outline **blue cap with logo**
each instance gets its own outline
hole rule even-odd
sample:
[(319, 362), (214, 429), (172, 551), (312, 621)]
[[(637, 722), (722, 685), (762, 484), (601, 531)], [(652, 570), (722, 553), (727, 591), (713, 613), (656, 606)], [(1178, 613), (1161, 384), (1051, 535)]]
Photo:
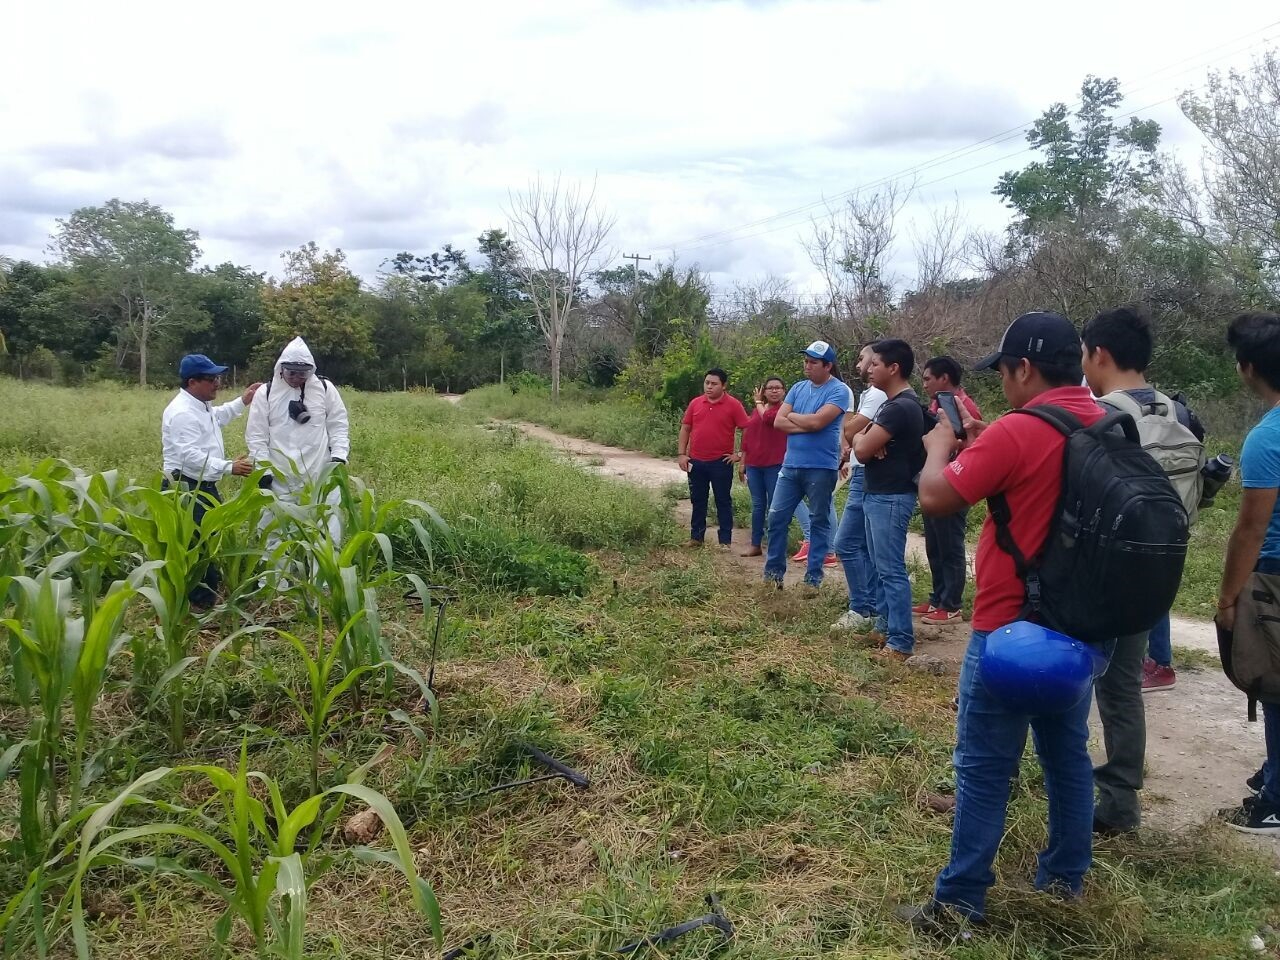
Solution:
[(215, 364), (210, 358), (202, 354), (192, 354), (182, 357), (179, 366), (179, 376), (181, 380), (186, 380), (194, 377), (220, 375), (226, 372), (229, 367)]
[(836, 351), (828, 342), (821, 340), (815, 340), (802, 352), (807, 356), (813, 359), (820, 360), (830, 363), (834, 363), (836, 359)]

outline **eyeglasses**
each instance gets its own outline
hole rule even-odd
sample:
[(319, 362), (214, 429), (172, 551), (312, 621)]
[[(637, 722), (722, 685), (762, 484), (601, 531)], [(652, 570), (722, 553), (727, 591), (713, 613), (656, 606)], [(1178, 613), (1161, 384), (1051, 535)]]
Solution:
[(194, 380), (204, 382), (220, 382), (222, 378), (221, 375), (200, 375), (190, 378)]

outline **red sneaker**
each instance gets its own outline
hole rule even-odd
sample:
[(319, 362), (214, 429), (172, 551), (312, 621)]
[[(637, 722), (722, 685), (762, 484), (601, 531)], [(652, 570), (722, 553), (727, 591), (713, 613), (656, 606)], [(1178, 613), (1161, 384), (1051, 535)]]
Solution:
[(1142, 684), (1142, 692), (1146, 693), (1158, 690), (1172, 689), (1176, 684), (1176, 674), (1172, 666), (1159, 665), (1149, 660), (1144, 666), (1144, 674)]
[(958, 610), (950, 611), (940, 608), (934, 608), (925, 613), (921, 618), (921, 623), (926, 624), (943, 624), (957, 620), (961, 618), (961, 611)]
[(808, 560), (810, 546), (809, 541), (805, 540), (802, 543), (799, 549), (790, 559), (794, 562), (804, 562)]
[(828, 553), (824, 559), (824, 566), (829, 568), (837, 566), (839, 563), (838, 557), (833, 553)]
[(926, 602), (912, 607), (911, 611), (913, 615), (922, 616), (934, 610), (935, 608), (927, 602)]

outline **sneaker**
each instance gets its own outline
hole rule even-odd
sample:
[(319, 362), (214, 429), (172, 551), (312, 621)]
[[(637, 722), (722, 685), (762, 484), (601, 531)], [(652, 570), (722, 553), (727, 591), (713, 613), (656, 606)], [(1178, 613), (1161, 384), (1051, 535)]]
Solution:
[(831, 632), (857, 632), (862, 633), (870, 631), (874, 626), (875, 622), (874, 618), (864, 616), (852, 610), (847, 610), (830, 628)]
[(1258, 802), (1242, 807), (1230, 812), (1226, 819), (1227, 825), (1240, 832), (1263, 835), (1280, 835), (1280, 808)]
[(1162, 666), (1151, 661), (1151, 668), (1148, 670), (1145, 663), (1142, 684), (1142, 693), (1173, 688), (1176, 684), (1176, 674), (1172, 666)]
[(934, 610), (934, 605), (927, 603), (918, 604), (912, 607), (911, 610), (912, 614), (918, 616), (922, 616)]
[(740, 554), (741, 557), (758, 557), (763, 555), (763, 549), (759, 546), (752, 546)]
[(914, 905), (900, 905), (894, 909), (894, 917), (910, 926), (914, 932), (933, 936), (954, 937), (961, 935), (966, 927), (980, 927), (985, 925), (985, 918), (966, 916), (954, 908), (931, 899), (922, 904)]
[(1259, 768), (1257, 772), (1251, 776), (1246, 781), (1246, 786), (1255, 793), (1260, 792), (1264, 786), (1265, 766)]
[(809, 541), (804, 540), (797, 552), (791, 557), (791, 560), (798, 563), (807, 561), (809, 554)]
[(835, 553), (828, 553), (824, 559), (823, 567), (831, 568), (837, 566), (840, 562)]
[(921, 618), (921, 623), (926, 624), (944, 624), (961, 619), (961, 610), (955, 610), (950, 611), (940, 608), (933, 608), (924, 614)]
[(686, 548), (691, 549), (701, 548), (704, 541), (690, 538), (684, 545)]

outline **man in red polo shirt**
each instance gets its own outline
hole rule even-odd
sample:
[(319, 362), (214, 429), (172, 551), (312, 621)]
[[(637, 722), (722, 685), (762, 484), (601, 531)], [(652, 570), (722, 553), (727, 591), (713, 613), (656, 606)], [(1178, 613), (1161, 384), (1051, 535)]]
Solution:
[(739, 459), (735, 452), (735, 431), (746, 429), (749, 419), (741, 402), (726, 392), (728, 374), (718, 367), (707, 371), (704, 379), (703, 394), (690, 402), (683, 417), (678, 440), (678, 466), (688, 474), (692, 511), (689, 547), (701, 546), (705, 535), (709, 487), (714, 494), (719, 524), (719, 544), (725, 548), (731, 544), (733, 520), (731, 492), (734, 464)]
[[(1029, 726), (1032, 730), (1049, 800), (1049, 838), (1039, 858), (1035, 887), (1067, 899), (1080, 896), (1084, 874), (1090, 867), (1094, 800), (1092, 766), (1087, 747), (1090, 697), (1065, 712), (1030, 716), (1016, 712), (982, 685), (977, 667), (989, 633), (1021, 618), (1027, 598), (1012, 557), (996, 544), (994, 521), (987, 515), (976, 555), (976, 588), (971, 640), (961, 668), (956, 747), (956, 803), (950, 861), (936, 881), (932, 898), (922, 905), (899, 908), (898, 915), (920, 929), (937, 929), (958, 918), (982, 921), (987, 890), (995, 882), (992, 867), (1004, 830), (1011, 779), (1016, 775)], [(1011, 413), (988, 425), (965, 416), (966, 440), (961, 444), (944, 418), (925, 438), (927, 461), (919, 481), (919, 500), (925, 515), (939, 516), (958, 512), (988, 497), (1003, 493), (1010, 509), (1012, 539), (1028, 558), (1040, 553), (1060, 497), (1065, 439), (1054, 427), (1032, 416)], [(1007, 329), (998, 350), (980, 363), (976, 369), (998, 369), (1006, 399), (1015, 408), (1044, 404), (1063, 408), (1088, 426), (1104, 415), (1081, 380), (1080, 338), (1068, 320), (1058, 314), (1037, 312), (1019, 316)]]

